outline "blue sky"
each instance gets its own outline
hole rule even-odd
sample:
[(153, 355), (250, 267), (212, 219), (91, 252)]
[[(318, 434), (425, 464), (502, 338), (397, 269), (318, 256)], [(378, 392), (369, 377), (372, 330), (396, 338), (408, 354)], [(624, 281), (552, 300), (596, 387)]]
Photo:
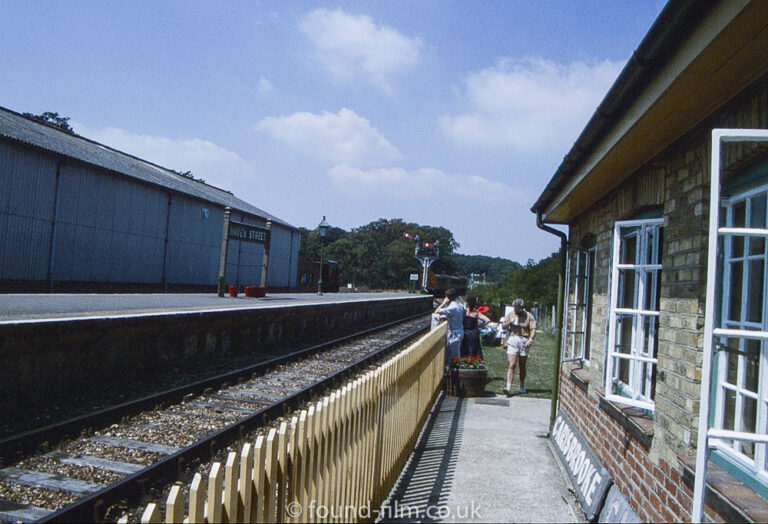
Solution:
[(324, 214), (331, 225), (348, 229), (385, 217), (449, 228), (461, 246), (457, 252), (505, 257), (520, 262), (543, 259), (558, 248), (558, 238), (537, 229), (530, 209), (615, 78), (664, 6), (663, 0), (521, 0), (297, 2), (271, 1), (44, 1), (0, 0), (0, 106), (20, 112), (54, 111), (68, 118), (78, 134), (176, 170), (192, 173), (297, 226), (315, 228)]

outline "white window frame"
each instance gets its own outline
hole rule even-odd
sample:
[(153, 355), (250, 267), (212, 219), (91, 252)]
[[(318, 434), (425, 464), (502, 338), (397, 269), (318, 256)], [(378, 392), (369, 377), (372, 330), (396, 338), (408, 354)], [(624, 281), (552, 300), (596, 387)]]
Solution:
[[(641, 391), (653, 391), (653, 371), (658, 363), (654, 355), (656, 351), (656, 337), (646, 337), (646, 327), (645, 320), (651, 318), (657, 332), (659, 311), (642, 309), (647, 293), (660, 293), (662, 264), (647, 264), (648, 248), (656, 249), (658, 261), (662, 248), (658, 232), (664, 227), (664, 218), (651, 219), (619, 221), (614, 224), (612, 258), (611, 299), (609, 313), (608, 346), (606, 354), (606, 370), (605, 397), (609, 400), (653, 411), (656, 404), (649, 395), (643, 395)], [(636, 307), (630, 308), (618, 308), (619, 295), (620, 271), (633, 272), (635, 280), (633, 302)], [(634, 263), (621, 263), (622, 228), (638, 227), (639, 231)], [(615, 350), (618, 336), (617, 322), (620, 315), (633, 317), (630, 353), (622, 353)], [(629, 383), (624, 383), (624, 395), (614, 393), (614, 386), (619, 384), (616, 370), (621, 359), (629, 361)], [(647, 232), (652, 229), (657, 230), (654, 246), (647, 246)], [(641, 351), (646, 340), (651, 341), (646, 351)]]
[[(720, 236), (735, 235), (764, 236), (768, 243), (768, 230), (721, 227), (720, 221), (721, 149), (723, 143), (754, 142), (768, 142), (768, 129), (712, 129), (710, 155), (710, 195), (707, 280), (703, 355), (696, 465), (691, 521), (701, 523), (704, 511), (707, 464), (711, 447), (728, 440), (749, 441), (761, 444), (768, 444), (768, 436), (764, 433), (752, 433), (728, 430), (710, 427), (710, 394), (713, 387), (712, 379), (714, 350), (718, 337), (741, 338), (760, 341), (763, 345), (763, 354), (768, 340), (768, 331), (746, 330), (717, 327), (718, 319), (716, 315), (717, 285), (720, 280), (720, 272), (717, 264)], [(761, 387), (761, 402), (768, 398), (765, 389)], [(764, 382), (762, 375), (765, 371), (761, 361), (760, 384)]]
[[(564, 311), (563, 328), (565, 333), (562, 344), (561, 353), (562, 362), (580, 361), (587, 366), (586, 354), (590, 342), (588, 338), (590, 318), (589, 313), (591, 298), (590, 294), (592, 274), (591, 269), (596, 253), (596, 247), (585, 249), (581, 248), (569, 247), (566, 265), (566, 283), (565, 298), (566, 306)], [(584, 275), (580, 271), (582, 258), (584, 262)], [(580, 288), (579, 280), (583, 281)]]
[[(763, 193), (768, 200), (768, 181), (760, 186), (737, 194), (721, 201), (725, 209), (725, 227), (721, 228), (723, 264), (722, 271), (722, 294), (719, 323), (720, 332), (730, 332), (730, 336), (715, 336), (715, 350), (718, 354), (713, 375), (715, 395), (713, 430), (768, 436), (768, 371), (768, 342), (749, 337), (749, 332), (768, 332), (768, 305), (764, 304), (768, 293), (768, 257), (765, 244), (761, 254), (749, 254), (752, 239), (762, 238), (764, 243), (768, 244), (768, 227), (750, 228), (751, 199)], [(768, 470), (766, 466), (766, 445), (754, 444), (754, 458), (743, 452), (744, 447), (750, 440), (715, 438), (710, 441), (710, 445), (741, 465), (762, 482), (768, 484)], [(747, 266), (754, 261), (763, 261), (762, 286), (762, 313), (759, 322), (747, 320), (750, 271)], [(759, 343), (759, 373), (756, 393), (746, 389), (747, 344), (752, 341)], [(729, 319), (733, 265), (742, 263), (741, 276), (740, 319)], [(747, 429), (744, 421), (745, 403), (751, 399), (756, 402), (755, 432)], [(733, 428), (725, 428), (725, 396), (730, 393), (735, 397)], [(741, 202), (745, 203), (745, 226), (736, 228), (733, 223), (733, 213), (735, 205)], [(728, 381), (728, 362), (732, 357), (737, 363), (736, 385)], [(733, 256), (733, 244), (735, 236), (744, 238), (741, 256)], [(738, 342), (737, 352), (725, 350), (729, 339)]]

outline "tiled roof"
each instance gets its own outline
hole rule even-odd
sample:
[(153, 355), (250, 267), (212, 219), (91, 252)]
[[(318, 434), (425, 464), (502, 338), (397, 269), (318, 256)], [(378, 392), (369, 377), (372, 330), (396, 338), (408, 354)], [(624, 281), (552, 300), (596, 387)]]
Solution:
[(226, 191), (181, 175), (170, 170), (98, 143), (83, 137), (65, 132), (52, 126), (41, 123), (0, 106), (0, 136), (10, 139), (74, 159), (180, 193), (201, 199), (212, 203), (231, 207), (233, 211), (238, 211), (264, 218), (293, 229), (298, 228), (238, 198)]

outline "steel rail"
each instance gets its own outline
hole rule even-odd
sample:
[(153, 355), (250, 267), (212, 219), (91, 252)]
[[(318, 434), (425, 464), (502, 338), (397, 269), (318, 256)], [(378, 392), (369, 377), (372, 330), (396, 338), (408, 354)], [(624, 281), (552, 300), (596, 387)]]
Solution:
[[(198, 461), (209, 461), (217, 451), (244, 437), (246, 433), (269, 422), (291, 410), (295, 410), (314, 396), (323, 393), (344, 378), (395, 349), (407, 340), (429, 329), (429, 325), (414, 330), (399, 339), (332, 374), (264, 408), (258, 410), (245, 418), (207, 436), (195, 443), (173, 454), (166, 457), (138, 472), (130, 475), (94, 494), (87, 496), (44, 517), (38, 522), (103, 522), (109, 507), (122, 501), (137, 502), (153, 485), (174, 480), (183, 475), (187, 465)], [(425, 315), (425, 312), (321, 345), (298, 352), (305, 355), (311, 350), (317, 353), (319, 347), (326, 347), (371, 333)], [(263, 369), (276, 366), (298, 356), (294, 354), (262, 363)], [(225, 375), (217, 377), (222, 380)]]
[(201, 392), (210, 387), (218, 387), (227, 382), (231, 382), (252, 374), (265, 371), (281, 364), (328, 349), (335, 345), (348, 342), (352, 340), (392, 326), (428, 314), (424, 312), (341, 337), (294, 352), (257, 363), (256, 364), (203, 379), (188, 384), (105, 408), (97, 410), (69, 419), (0, 439), (0, 464), (8, 463), (33, 453), (42, 443), (59, 441), (68, 436), (76, 436), (85, 428), (108, 425), (123, 418), (168, 402), (178, 402), (187, 395)]

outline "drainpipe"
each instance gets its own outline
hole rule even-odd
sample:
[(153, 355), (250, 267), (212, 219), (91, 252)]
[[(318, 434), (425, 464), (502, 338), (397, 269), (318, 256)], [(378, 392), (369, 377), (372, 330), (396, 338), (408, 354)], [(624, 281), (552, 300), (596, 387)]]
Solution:
[(558, 284), (556, 318), (556, 350), (553, 367), (552, 388), (552, 396), (550, 416), (550, 432), (554, 424), (559, 398), (560, 350), (562, 346), (563, 315), (564, 297), (564, 282), (568, 242), (566, 234), (543, 223), (541, 212), (537, 210), (537, 227), (547, 232), (557, 236), (561, 238), (560, 259), (560, 270), (558, 274)]

